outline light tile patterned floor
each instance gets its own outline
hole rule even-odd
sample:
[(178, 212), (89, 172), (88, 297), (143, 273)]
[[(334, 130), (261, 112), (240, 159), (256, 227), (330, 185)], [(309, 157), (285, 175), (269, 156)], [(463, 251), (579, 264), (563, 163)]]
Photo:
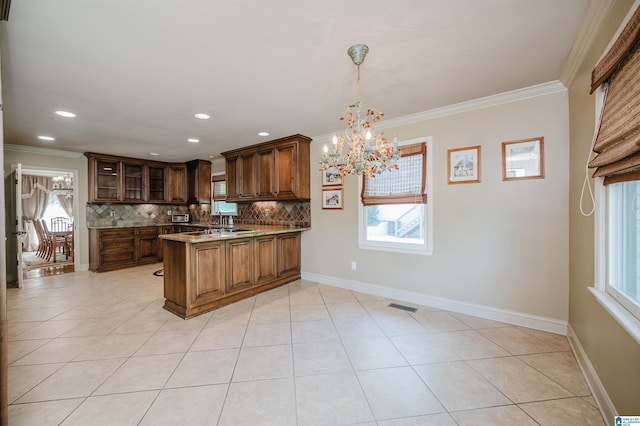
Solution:
[(80, 272), (28, 280), (22, 290), (8, 289), (10, 424), (15, 425), (179, 425), (492, 425), (604, 425), (565, 337), (421, 306), (415, 314), (388, 307), (390, 300), (301, 280), (186, 321), (162, 309), (162, 278), (151, 275), (160, 265), (155, 265), (99, 274)]

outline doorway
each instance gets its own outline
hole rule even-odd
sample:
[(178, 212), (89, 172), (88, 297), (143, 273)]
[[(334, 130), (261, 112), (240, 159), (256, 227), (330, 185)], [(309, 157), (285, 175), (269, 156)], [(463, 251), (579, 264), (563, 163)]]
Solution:
[(75, 227), (78, 208), (75, 193), (77, 172), (72, 170), (58, 169), (45, 169), (26, 166), (22, 166), (22, 194), (23, 226), (25, 233), (21, 246), (22, 252), (21, 258), (23, 275), (23, 280), (45, 276), (74, 272), (76, 255), (75, 250)]

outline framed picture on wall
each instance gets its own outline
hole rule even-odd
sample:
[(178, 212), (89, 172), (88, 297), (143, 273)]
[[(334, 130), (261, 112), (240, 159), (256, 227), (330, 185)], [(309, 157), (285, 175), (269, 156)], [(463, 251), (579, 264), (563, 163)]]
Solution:
[(544, 178), (544, 137), (535, 138), (506, 142), (502, 142), (502, 169), (503, 181), (534, 179)]
[(322, 209), (343, 209), (343, 188), (337, 189), (322, 189)]
[(322, 171), (322, 186), (335, 186), (342, 185), (343, 182), (342, 177), (339, 172), (338, 168), (335, 167), (331, 167)]
[(453, 149), (448, 150), (448, 183), (451, 184), (476, 183), (480, 183), (480, 166), (481, 146), (472, 146), (474, 147), (469, 147)]

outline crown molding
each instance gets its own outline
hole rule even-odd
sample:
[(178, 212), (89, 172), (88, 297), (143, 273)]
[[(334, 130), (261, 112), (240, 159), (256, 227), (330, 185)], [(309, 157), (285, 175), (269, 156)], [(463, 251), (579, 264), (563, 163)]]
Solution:
[[(385, 120), (376, 124), (376, 128), (382, 130), (404, 126), (422, 122), (429, 120), (495, 106), (503, 104), (545, 95), (566, 91), (566, 87), (558, 80), (553, 81), (498, 94), (463, 102), (443, 107)], [(333, 132), (311, 138), (314, 142), (323, 143), (331, 140), (335, 132)]]
[(576, 38), (574, 42), (562, 72), (560, 80), (566, 87), (570, 87), (586, 57), (588, 52), (604, 21), (614, 4), (616, 0), (595, 0), (590, 1), (586, 11)]
[(8, 144), (3, 144), (4, 151), (19, 152), (42, 155), (53, 156), (78, 159), (77, 158), (83, 157), (83, 153), (67, 151), (36, 147), (20, 145)]

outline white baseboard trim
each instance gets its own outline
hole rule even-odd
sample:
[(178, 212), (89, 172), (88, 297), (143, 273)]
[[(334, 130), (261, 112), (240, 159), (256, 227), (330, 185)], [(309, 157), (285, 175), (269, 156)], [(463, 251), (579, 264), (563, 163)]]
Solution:
[(76, 271), (88, 271), (89, 269), (89, 264), (77, 264), (74, 269)]
[(576, 358), (577, 362), (590, 389), (591, 393), (597, 404), (605, 422), (613, 421), (617, 413), (614, 405), (607, 393), (580, 342), (570, 324), (569, 323), (567, 336), (570, 345)]
[(516, 325), (563, 335), (567, 335), (567, 322), (520, 312), (510, 311), (488, 306), (457, 301), (399, 289), (325, 275), (302, 271), (301, 275), (302, 279), (336, 287), (362, 292), (400, 301), (415, 303), (430, 307), (474, 316), (482, 318)]

